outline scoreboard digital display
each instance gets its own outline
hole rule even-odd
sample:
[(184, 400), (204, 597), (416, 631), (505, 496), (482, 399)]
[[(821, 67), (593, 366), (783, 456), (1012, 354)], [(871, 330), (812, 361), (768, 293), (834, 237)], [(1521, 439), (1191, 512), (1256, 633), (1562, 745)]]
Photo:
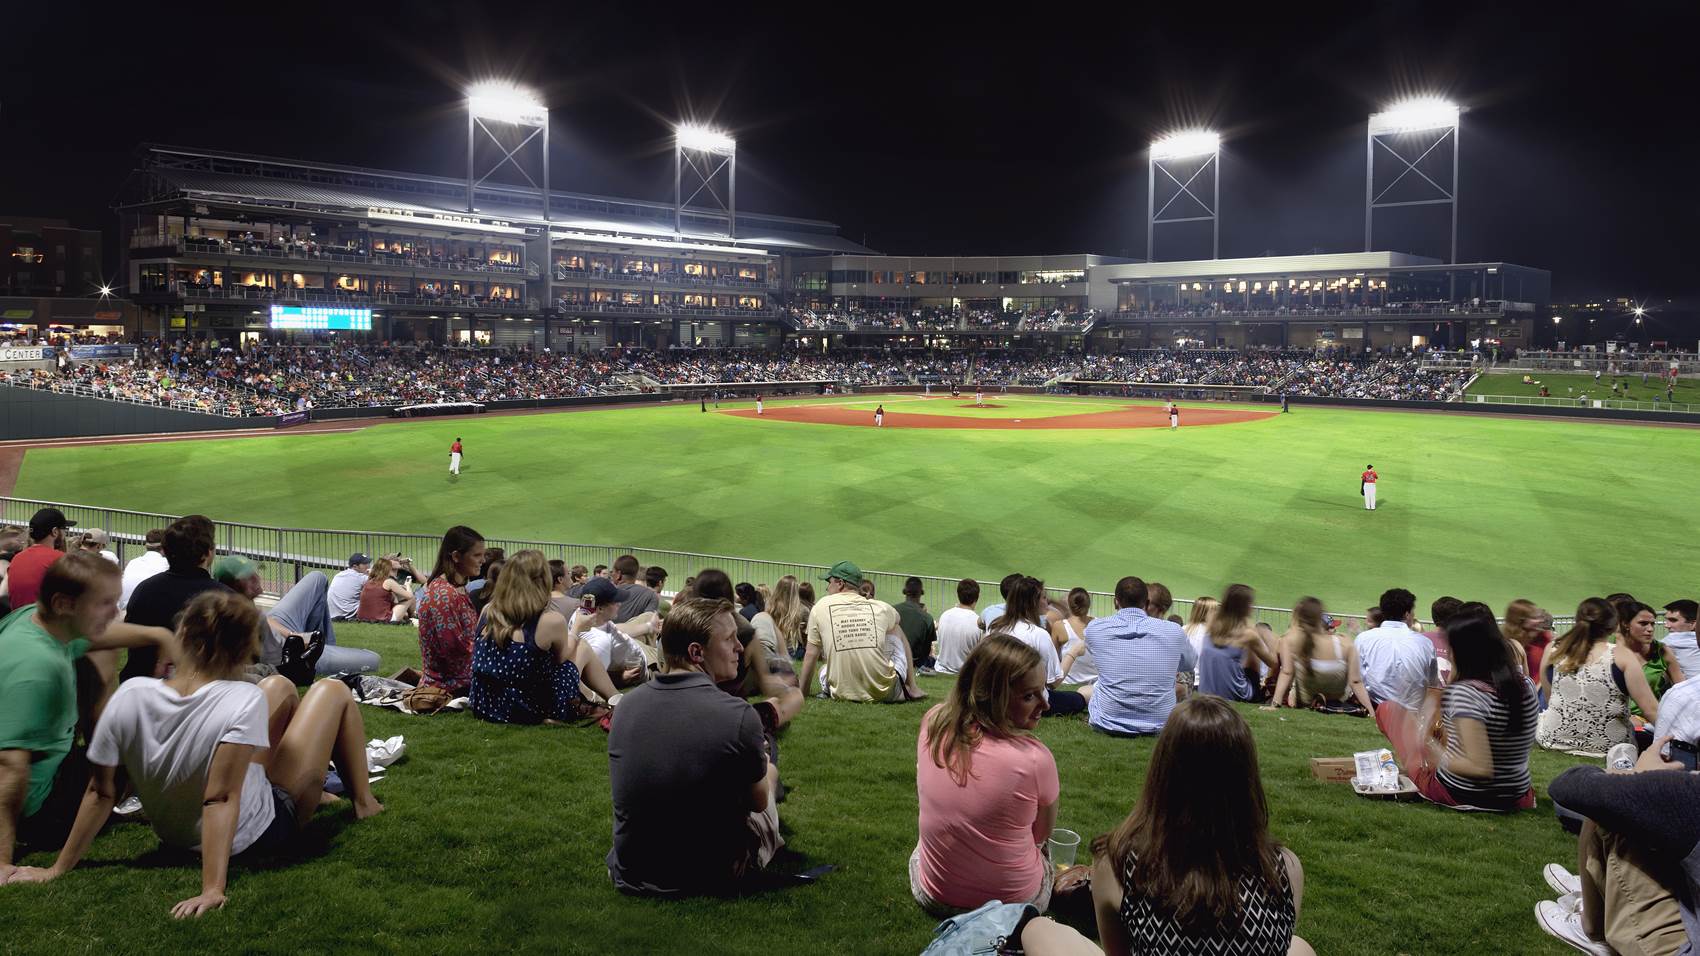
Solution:
[(274, 329), (295, 330), (367, 331), (372, 329), (372, 310), (368, 308), (344, 307), (311, 307), (272, 305), (270, 327)]

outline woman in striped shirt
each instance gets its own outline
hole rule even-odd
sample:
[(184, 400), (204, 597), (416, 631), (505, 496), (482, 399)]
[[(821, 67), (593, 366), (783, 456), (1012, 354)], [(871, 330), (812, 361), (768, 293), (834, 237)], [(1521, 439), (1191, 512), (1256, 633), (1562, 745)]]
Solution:
[(1467, 603), (1445, 626), (1454, 653), (1455, 675), (1442, 696), (1442, 715), (1446, 739), (1445, 746), (1430, 741), (1423, 765), (1412, 774), (1423, 797), (1437, 804), (1503, 811), (1533, 808), (1536, 802), (1529, 770), (1529, 755), (1534, 742), (1538, 711), (1535, 689), (1518, 671), (1511, 651), (1494, 618), (1492, 610), (1479, 602)]

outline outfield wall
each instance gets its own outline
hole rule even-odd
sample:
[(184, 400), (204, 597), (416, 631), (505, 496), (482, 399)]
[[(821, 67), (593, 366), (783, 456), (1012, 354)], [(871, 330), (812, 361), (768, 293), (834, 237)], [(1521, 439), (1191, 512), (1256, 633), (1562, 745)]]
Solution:
[(73, 395), (0, 384), (0, 440), (31, 439), (205, 431), (272, 427), (276, 420), (270, 417), (242, 418), (187, 411), (151, 405)]

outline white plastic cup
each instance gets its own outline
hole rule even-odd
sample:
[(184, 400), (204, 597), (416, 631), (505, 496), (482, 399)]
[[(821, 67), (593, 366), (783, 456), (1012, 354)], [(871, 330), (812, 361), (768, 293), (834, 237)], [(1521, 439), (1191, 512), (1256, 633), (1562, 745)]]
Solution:
[(1047, 842), (1051, 861), (1059, 870), (1074, 865), (1081, 840), (1079, 833), (1068, 829), (1056, 828)]

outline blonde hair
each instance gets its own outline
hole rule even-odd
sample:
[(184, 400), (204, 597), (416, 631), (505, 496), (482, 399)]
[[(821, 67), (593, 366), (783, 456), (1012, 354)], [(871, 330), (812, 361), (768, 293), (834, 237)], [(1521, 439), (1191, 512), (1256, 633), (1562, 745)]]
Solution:
[(1515, 599), (1508, 604), (1504, 615), (1506, 636), (1520, 644), (1524, 642), (1528, 629), (1528, 625), (1531, 620), (1542, 619), (1539, 607), (1532, 601), (1525, 599)]
[(1188, 627), (1203, 624), (1208, 624), (1209, 617), (1219, 606), (1219, 602), (1216, 598), (1209, 596), (1200, 596), (1194, 600), (1187, 623)]
[(546, 557), (541, 551), (526, 549), (507, 558), (501, 574), (496, 579), (491, 598), (484, 611), (485, 635), (495, 640), (499, 647), (523, 634), (524, 628), (538, 618), (548, 606), (551, 597), (549, 568)]
[(256, 660), (260, 654), (262, 616), (254, 604), (236, 592), (222, 589), (203, 592), (191, 601), (182, 613), (176, 631), (179, 644), (200, 672), (209, 676), (227, 675), (239, 671)]
[(787, 653), (793, 652), (802, 643), (810, 607), (802, 600), (798, 579), (792, 575), (785, 575), (775, 583), (767, 609)]

